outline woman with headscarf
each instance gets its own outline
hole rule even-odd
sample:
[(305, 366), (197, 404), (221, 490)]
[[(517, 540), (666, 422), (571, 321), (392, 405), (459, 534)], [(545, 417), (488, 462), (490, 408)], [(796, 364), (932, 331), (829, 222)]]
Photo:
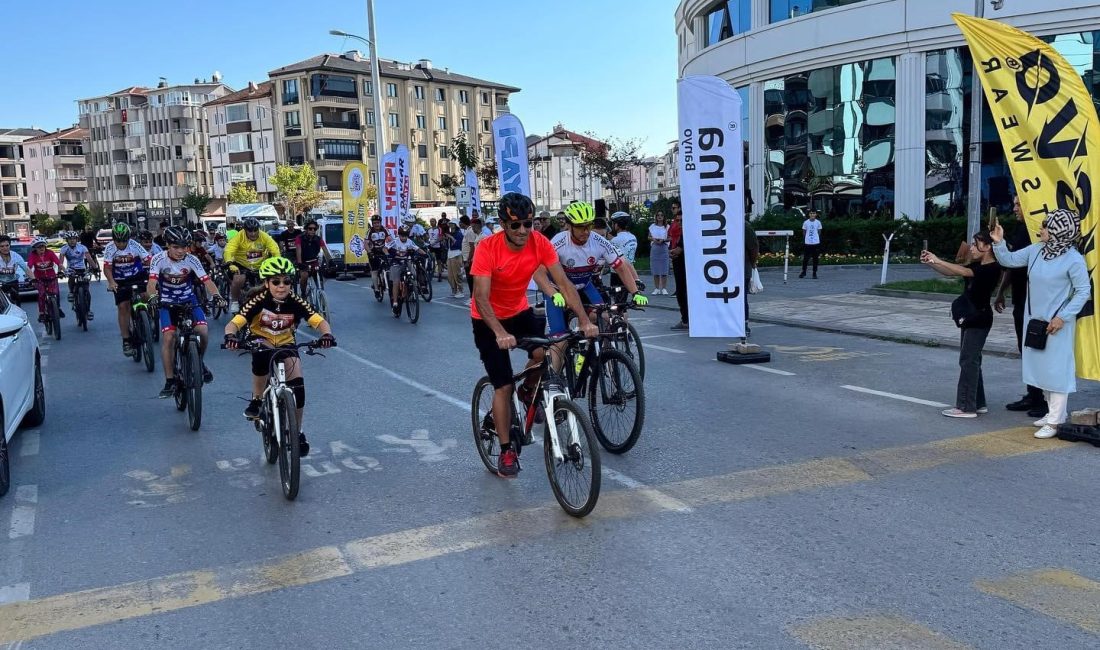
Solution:
[(1034, 424), (1040, 428), (1035, 434), (1035, 438), (1051, 438), (1056, 434), (1057, 426), (1066, 421), (1068, 394), (1076, 391), (1076, 377), (1074, 351), (1076, 317), (1090, 297), (1091, 289), (1089, 274), (1083, 257), (1075, 247), (1081, 234), (1079, 216), (1072, 211), (1060, 209), (1048, 213), (1043, 220), (1038, 242), (1020, 250), (1009, 251), (1004, 241), (1003, 229), (998, 223), (991, 234), (996, 258), (1002, 266), (1011, 268), (1028, 267), (1028, 297), (1023, 321), (1029, 325), (1035, 320), (1045, 321), (1047, 338), (1044, 349), (1028, 347), (1026, 339), (1022, 354), (1024, 382), (1043, 389), (1049, 407), (1048, 414)]

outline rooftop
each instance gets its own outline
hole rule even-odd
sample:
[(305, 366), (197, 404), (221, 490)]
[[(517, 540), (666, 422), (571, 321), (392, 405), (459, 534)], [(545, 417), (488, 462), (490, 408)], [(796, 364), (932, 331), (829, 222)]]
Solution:
[[(434, 81), (492, 88), (513, 92), (519, 92), (520, 88), (451, 72), (447, 69), (436, 68), (429, 64), (425, 67), (419, 63), (413, 64), (383, 59), (379, 59), (381, 76), (385, 77), (414, 80)], [(371, 64), (369, 58), (353, 58), (346, 55), (325, 53), (270, 71), (269, 76), (274, 77), (296, 72), (302, 72), (314, 70), (328, 70), (371, 75)]]
[(274, 83), (270, 81), (266, 81), (258, 84), (251, 83), (241, 90), (227, 94), (204, 104), (204, 106), (211, 106), (235, 103), (272, 96)]
[(62, 140), (79, 140), (88, 136), (90, 131), (74, 126), (61, 129), (51, 133), (45, 133), (29, 139), (27, 142)]
[(0, 128), (0, 137), (8, 136), (8, 137), (25, 139), (44, 135), (46, 132), (40, 129), (34, 128)]

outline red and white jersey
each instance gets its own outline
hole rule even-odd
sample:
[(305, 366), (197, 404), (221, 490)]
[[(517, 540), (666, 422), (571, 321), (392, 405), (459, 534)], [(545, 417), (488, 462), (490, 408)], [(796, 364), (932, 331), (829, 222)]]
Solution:
[(194, 295), (194, 280), (204, 282), (209, 279), (207, 273), (196, 256), (188, 253), (181, 261), (172, 260), (167, 252), (161, 252), (152, 259), (149, 271), (149, 278), (158, 282), (158, 291), (162, 304), (187, 304), (192, 302)]
[(616, 248), (605, 238), (595, 233), (590, 233), (587, 242), (583, 245), (574, 244), (569, 231), (563, 231), (554, 236), (551, 242), (557, 253), (561, 264), (567, 276), (579, 290), (591, 282), (592, 278), (598, 275), (605, 264), (616, 270), (622, 263), (622, 259)]

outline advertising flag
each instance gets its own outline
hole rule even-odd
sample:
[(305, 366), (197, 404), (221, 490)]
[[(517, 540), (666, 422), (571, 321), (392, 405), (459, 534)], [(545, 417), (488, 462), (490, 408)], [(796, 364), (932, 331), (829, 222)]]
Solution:
[(470, 199), (469, 204), (466, 208), (467, 212), (466, 216), (471, 218), (475, 210), (480, 216), (481, 212), (481, 205), (479, 191), (479, 180), (475, 169), (464, 169), (465, 185), (470, 188)]
[(400, 190), (401, 183), (398, 172), (397, 152), (387, 152), (382, 157), (382, 167), (383, 173), (381, 197), (381, 215), (384, 228), (391, 231), (396, 229), (399, 220)]
[(396, 170), (398, 181), (398, 223), (403, 222), (410, 212), (411, 202), (410, 168), (409, 159), (409, 150), (405, 145), (401, 144), (396, 147), (395, 152)]
[(687, 76), (677, 82), (679, 129), (679, 160), (683, 239), (690, 318), (690, 337), (743, 337), (745, 332), (744, 275), (744, 207), (742, 182), (744, 174), (740, 96), (725, 80), (711, 76)]
[(494, 120), (492, 124), (500, 193), (516, 192), (531, 197), (526, 140), (523, 126), (517, 117), (511, 114), (504, 114)]
[(1027, 33), (1001, 23), (955, 13), (953, 17), (967, 41), (1012, 174), (1029, 231), (1037, 234), (1047, 211), (1066, 208), (1081, 216), (1082, 251), (1092, 280), (1092, 297), (1077, 317), (1075, 352), (1077, 376), (1100, 381), (1100, 321), (1095, 311), (1100, 283), (1100, 252), (1096, 247), (1096, 230), (1100, 213), (1091, 194), (1092, 178), (1100, 179), (1100, 121), (1091, 97), (1079, 73), (1050, 45)]
[(366, 190), (368, 171), (366, 166), (360, 162), (349, 162), (344, 166), (342, 178), (342, 193), (344, 242), (346, 241), (345, 264), (367, 264), (366, 240), (368, 225), (368, 200)]

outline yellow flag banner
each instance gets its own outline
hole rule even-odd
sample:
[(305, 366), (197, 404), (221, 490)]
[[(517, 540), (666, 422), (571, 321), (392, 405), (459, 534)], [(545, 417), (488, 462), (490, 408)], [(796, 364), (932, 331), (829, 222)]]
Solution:
[(1095, 239), (1100, 210), (1093, 204), (1091, 178), (1100, 178), (1100, 123), (1092, 98), (1076, 70), (1048, 44), (1027, 33), (1001, 23), (956, 13), (952, 15), (967, 41), (1006, 156), (1030, 233), (1038, 233), (1045, 213), (1058, 208), (1071, 210), (1081, 215), (1082, 249), (1092, 281), (1092, 298), (1077, 317), (1075, 349), (1077, 376), (1100, 381), (1100, 317), (1095, 312), (1100, 284), (1100, 256)]
[(366, 240), (367, 234), (369, 201), (366, 181), (368, 173), (367, 167), (359, 162), (350, 162), (344, 166), (342, 180), (342, 208), (345, 249), (345, 264), (367, 264)]

